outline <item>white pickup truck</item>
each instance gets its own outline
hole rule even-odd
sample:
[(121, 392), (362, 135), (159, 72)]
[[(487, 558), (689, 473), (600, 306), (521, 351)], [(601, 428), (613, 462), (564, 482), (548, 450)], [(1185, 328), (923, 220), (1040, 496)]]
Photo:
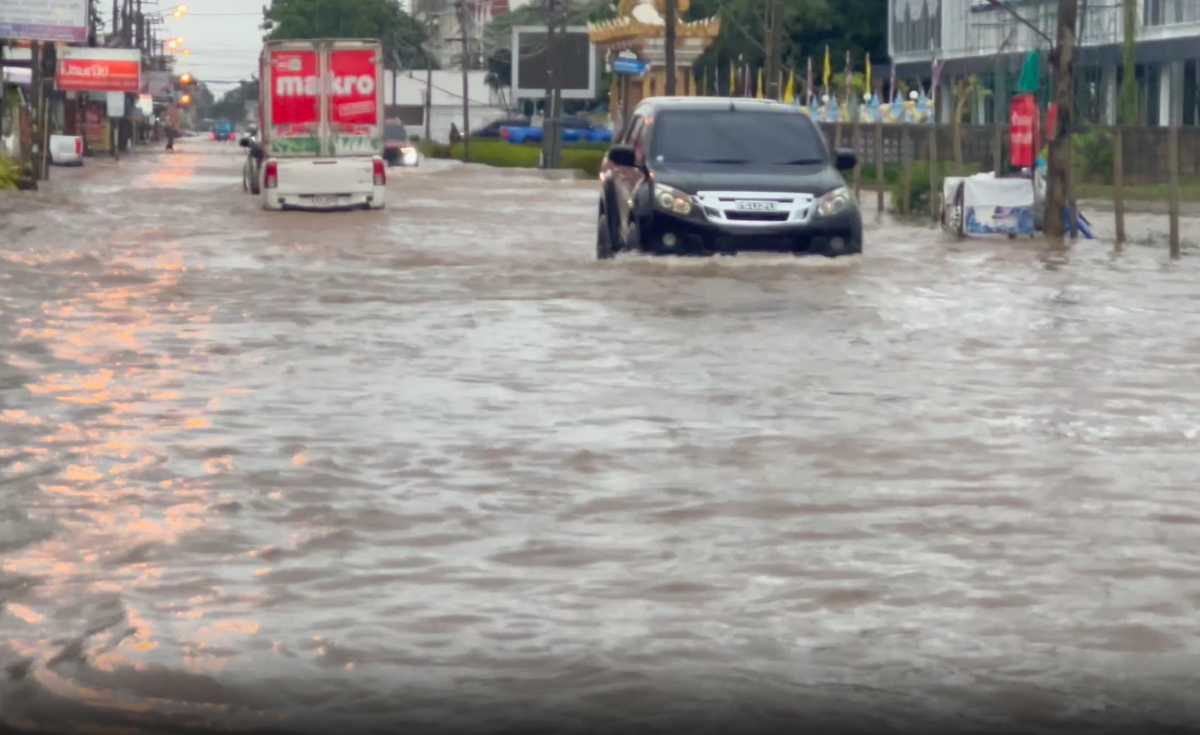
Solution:
[(384, 105), (381, 85), (383, 48), (377, 40), (304, 40), (268, 42), (261, 54), (261, 95), (260, 99), (262, 163), (258, 171), (259, 194), (265, 209), (337, 209), (360, 208), (381, 209), (386, 206), (387, 169), (383, 156)]

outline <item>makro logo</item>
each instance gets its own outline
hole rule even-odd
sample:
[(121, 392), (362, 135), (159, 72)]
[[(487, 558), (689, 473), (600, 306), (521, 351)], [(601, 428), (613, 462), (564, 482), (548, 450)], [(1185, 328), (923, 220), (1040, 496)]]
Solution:
[[(376, 89), (375, 78), (371, 75), (334, 76), (327, 89), (336, 97), (344, 97), (353, 95), (362, 96), (372, 95)], [(310, 97), (318, 95), (319, 83), (317, 76), (313, 75), (305, 77), (294, 76), (277, 78), (275, 87), (276, 95), (280, 97)]]

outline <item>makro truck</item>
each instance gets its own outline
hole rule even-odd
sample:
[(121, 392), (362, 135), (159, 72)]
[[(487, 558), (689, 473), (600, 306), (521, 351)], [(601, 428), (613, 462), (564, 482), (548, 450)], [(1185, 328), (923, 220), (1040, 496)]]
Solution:
[(260, 59), (260, 127), (261, 164), (258, 171), (260, 193), (264, 209), (312, 209), (383, 208), (386, 203), (386, 168), (383, 156), (384, 100), (382, 86), (383, 49), (379, 40), (277, 40), (265, 44)]

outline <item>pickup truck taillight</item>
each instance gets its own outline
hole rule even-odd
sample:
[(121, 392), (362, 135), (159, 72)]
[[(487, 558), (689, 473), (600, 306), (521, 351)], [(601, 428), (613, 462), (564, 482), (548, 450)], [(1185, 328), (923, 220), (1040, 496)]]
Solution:
[(81, 137), (75, 137), (74, 141), (75, 145), (75, 152), (77, 157), (82, 157), (83, 153), (83, 141)]
[(376, 158), (374, 161), (374, 186), (386, 186), (386, 167), (385, 163), (382, 159)]
[(264, 167), (264, 188), (271, 189), (278, 187), (278, 164), (274, 161), (268, 161)]

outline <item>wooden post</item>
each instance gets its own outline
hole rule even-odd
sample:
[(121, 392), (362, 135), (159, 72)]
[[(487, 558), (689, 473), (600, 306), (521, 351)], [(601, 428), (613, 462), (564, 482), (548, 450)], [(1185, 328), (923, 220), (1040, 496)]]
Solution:
[(910, 155), (910, 131), (908, 123), (901, 123), (902, 132), (901, 147), (902, 173), (901, 201), (896, 210), (905, 215), (911, 213), (911, 201), (913, 166), (913, 160), (914, 156)]
[(935, 122), (930, 125), (929, 144), (929, 194), (930, 200), (929, 204), (931, 219), (936, 224), (939, 219), (938, 194), (939, 194), (937, 142), (937, 126)]
[[(861, 201), (861, 183), (862, 161), (860, 158), (854, 170), (854, 195), (856, 201)], [(853, 123), (853, 147), (858, 158), (862, 149), (861, 142), (861, 129), (857, 115)], [(860, 157), (865, 159), (865, 156)]]
[(1118, 247), (1126, 241), (1124, 204), (1123, 195), (1123, 128), (1119, 126), (1114, 130), (1113, 154), (1113, 163), (1114, 167), (1113, 176), (1113, 190), (1115, 221), (1115, 239)]
[(1168, 156), (1170, 200), (1170, 252), (1172, 258), (1179, 258), (1181, 254), (1180, 231), (1179, 227), (1180, 207), (1179, 160), (1179, 127), (1173, 124), (1169, 129), (1169, 149)]
[(877, 202), (877, 218), (882, 218), (885, 206), (885, 173), (884, 175), (885, 162), (883, 132), (883, 125), (882, 121), (877, 121), (874, 126), (876, 162)]

